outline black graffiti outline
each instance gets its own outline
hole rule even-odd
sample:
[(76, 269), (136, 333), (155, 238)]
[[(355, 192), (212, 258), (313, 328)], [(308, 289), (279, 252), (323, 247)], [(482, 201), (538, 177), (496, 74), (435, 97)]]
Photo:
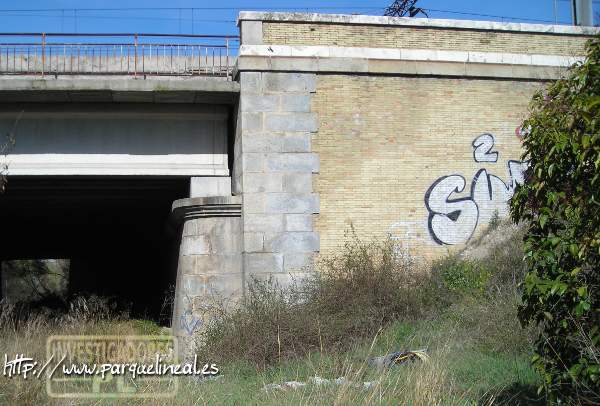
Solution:
[(482, 168), (478, 170), (473, 179), (471, 183), (471, 190), (473, 190), (481, 173), (485, 171), (487, 174), (487, 181), (488, 179), (487, 187), (490, 199), (493, 199), (493, 191), (491, 182), (491, 178), (496, 178), (499, 182), (503, 184), (507, 191), (513, 191), (520, 182), (518, 182), (511, 166), (511, 165), (528, 165), (530, 161), (507, 160), (507, 166), (510, 183), (505, 182), (503, 179), (496, 175), (489, 173), (486, 168)]
[[(480, 163), (497, 163), (499, 158), (499, 151), (492, 151), (495, 145), (495, 137), (490, 133), (483, 133), (476, 138), (472, 141), (473, 153), (473, 158), (475, 162)], [(481, 149), (487, 147), (489, 148), (485, 151), (481, 151)]]
[[(484, 168), (480, 168), (477, 172), (473, 178), (471, 185), (471, 195), (474, 199), (475, 184), (476, 185), (482, 173), (484, 172), (486, 173), (487, 187), (489, 199), (493, 201), (493, 191), (491, 179), (492, 177), (496, 179), (503, 184), (507, 192), (511, 192), (511, 186), (506, 183), (503, 179), (493, 174), (491, 174)], [(511, 174), (511, 184), (513, 178)], [(509, 166), (509, 168), (509, 174), (511, 171)]]
[[(446, 217), (455, 223), (460, 217), (463, 211), (459, 210), (446, 214), (437, 212), (431, 209), (429, 205), (429, 197), (436, 186), (444, 180), (450, 177), (456, 176), (462, 179), (465, 186), (461, 189), (455, 188), (452, 194), (457, 193), (461, 193), (465, 190), (467, 183), (465, 178), (459, 174), (453, 174), (440, 177), (430, 186), (425, 195), (424, 202), (429, 213), (428, 220), (428, 228), (431, 238), (439, 245), (451, 245), (444, 242), (438, 238), (433, 229), (432, 224), (433, 218), (437, 215)], [(459, 203), (465, 201), (472, 201), (477, 208), (476, 226), (469, 236), (467, 242), (471, 239), (477, 226), (479, 219), (479, 208), (472, 195), (473, 190), (472, 188), (469, 196), (461, 197), (453, 199), (446, 198), (445, 203)]]

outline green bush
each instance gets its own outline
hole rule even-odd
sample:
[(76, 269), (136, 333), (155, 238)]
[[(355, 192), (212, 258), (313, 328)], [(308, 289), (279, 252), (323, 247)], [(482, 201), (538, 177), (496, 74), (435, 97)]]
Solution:
[(532, 102), (530, 117), (523, 123), (529, 134), (524, 138), (525, 158), (530, 163), (524, 186), (517, 190), (511, 202), (511, 213), (515, 221), (524, 220), (529, 226), (524, 240), (528, 272), (524, 280), (523, 305), (520, 311), (520, 319), (525, 323), (534, 322), (544, 329), (537, 341), (534, 364), (543, 376), (546, 389), (552, 398), (578, 403), (600, 402), (600, 362), (598, 355), (600, 340), (600, 79), (600, 39), (596, 38), (588, 44), (588, 52), (586, 60), (572, 68), (567, 78), (555, 82), (546, 91), (536, 94)]
[(491, 274), (481, 263), (459, 259), (454, 256), (446, 258), (434, 265), (434, 271), (440, 272), (439, 273), (444, 285), (451, 291), (460, 294), (469, 294), (480, 295), (484, 293), (491, 276)]

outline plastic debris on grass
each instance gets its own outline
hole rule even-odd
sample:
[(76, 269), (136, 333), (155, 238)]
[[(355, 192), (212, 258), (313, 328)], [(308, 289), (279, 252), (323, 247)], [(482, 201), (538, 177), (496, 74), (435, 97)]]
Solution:
[(386, 369), (396, 365), (400, 365), (409, 362), (421, 361), (425, 362), (428, 361), (429, 357), (426, 349), (419, 349), (421, 350), (407, 351), (399, 351), (383, 356), (371, 358), (369, 361), (369, 364), (380, 369)]
[[(349, 380), (345, 377), (341, 377), (334, 379), (327, 379), (316, 376), (309, 378), (309, 384), (316, 386), (326, 386), (330, 385), (339, 386), (349, 386), (358, 389), (368, 390), (374, 388), (378, 382), (376, 381), (359, 383), (355, 383)], [(296, 390), (307, 386), (307, 384), (303, 382), (293, 381), (281, 383), (283, 384), (272, 383), (264, 385), (263, 390), (267, 392), (274, 391)]]

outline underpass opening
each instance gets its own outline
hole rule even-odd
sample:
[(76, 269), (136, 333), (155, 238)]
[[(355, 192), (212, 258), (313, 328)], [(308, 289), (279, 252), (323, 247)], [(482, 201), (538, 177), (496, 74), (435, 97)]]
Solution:
[(172, 201), (189, 196), (189, 177), (85, 177), (13, 176), (8, 179), (7, 191), (0, 196), (0, 260), (60, 258), (69, 259), (68, 297), (93, 294), (105, 297), (113, 297), (122, 308), (129, 309), (132, 317), (150, 319), (165, 325), (170, 324), (170, 296), (175, 284), (180, 235), (170, 220)]

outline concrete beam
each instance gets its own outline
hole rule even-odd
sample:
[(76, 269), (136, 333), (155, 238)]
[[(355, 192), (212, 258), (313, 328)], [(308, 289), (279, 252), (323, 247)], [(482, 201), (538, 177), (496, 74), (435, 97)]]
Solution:
[(127, 176), (132, 175), (185, 176), (228, 176), (227, 143), (228, 107), (220, 105), (175, 105), (106, 103), (13, 103), (0, 104), (0, 133), (5, 133), (14, 126), (15, 120), (19, 117), (17, 142), (4, 160), (9, 164), (8, 175), (54, 175)]
[(48, 77), (42, 78), (38, 76), (0, 76), (0, 102), (106, 102), (173, 103), (207, 103), (234, 104), (237, 99), (240, 90), (239, 83), (221, 78), (201, 78), (163, 77), (141, 78), (106, 76), (88, 76)]

